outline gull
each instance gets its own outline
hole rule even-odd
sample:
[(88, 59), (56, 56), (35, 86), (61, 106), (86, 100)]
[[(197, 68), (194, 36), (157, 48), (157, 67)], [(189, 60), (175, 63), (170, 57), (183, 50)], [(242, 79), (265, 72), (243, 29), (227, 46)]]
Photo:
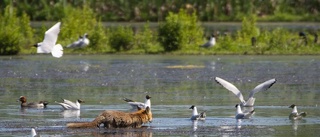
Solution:
[(34, 128), (31, 128), (31, 137), (35, 137), (37, 134)]
[(78, 40), (67, 46), (67, 48), (81, 48), (86, 47), (89, 43), (90, 42), (88, 38), (87, 39), (88, 35), (86, 32), (83, 36), (80, 36)]
[(292, 112), (290, 113), (289, 118), (291, 120), (298, 120), (303, 118), (301, 117), (306, 117), (307, 113), (305, 112), (298, 113), (297, 108), (297, 106), (293, 104), (290, 106), (288, 107), (291, 108), (292, 108)]
[(254, 106), (255, 98), (253, 97), (255, 93), (259, 92), (260, 91), (264, 91), (268, 89), (275, 83), (276, 83), (276, 79), (271, 79), (262, 83), (257, 86), (250, 92), (249, 97), (246, 102), (244, 99), (244, 98), (239, 89), (232, 84), (227, 81), (221, 78), (217, 77), (216, 76), (215, 81), (218, 83), (228, 90), (235, 94), (240, 100), (241, 101), (240, 105), (246, 107), (252, 107)]
[(62, 57), (63, 53), (63, 47), (59, 44), (56, 45), (56, 40), (57, 42), (58, 35), (60, 31), (60, 22), (58, 22), (48, 30), (45, 33), (44, 39), (43, 42), (38, 43), (34, 45), (37, 49), (37, 53), (51, 53), (53, 57), (59, 58)]
[(85, 102), (79, 99), (76, 100), (76, 102), (73, 102), (66, 99), (63, 99), (63, 102), (57, 104), (59, 104), (64, 108), (62, 109), (69, 110), (80, 110), (80, 103), (81, 103)]
[(133, 100), (125, 98), (123, 100), (127, 102), (130, 106), (131, 105), (133, 109), (137, 108), (138, 107), (143, 109), (147, 109), (145, 108), (150, 107), (151, 109), (151, 100), (150, 102), (151, 97), (148, 95), (146, 95), (145, 103), (133, 101)]
[(247, 113), (242, 112), (241, 108), (239, 104), (235, 104), (237, 105), (235, 106), (237, 109), (235, 117), (237, 119), (250, 119), (253, 114), (254, 114), (255, 110), (249, 111), (251, 112), (245, 112)]
[(192, 115), (190, 119), (193, 120), (205, 120), (206, 116), (206, 112), (205, 114), (206, 111), (204, 111), (199, 114), (198, 113), (197, 108), (193, 105), (188, 109), (192, 109), (193, 111), (192, 110)]
[(199, 47), (209, 48), (215, 45), (216, 44), (216, 40), (215, 39), (214, 34), (212, 34), (209, 40), (209, 41)]

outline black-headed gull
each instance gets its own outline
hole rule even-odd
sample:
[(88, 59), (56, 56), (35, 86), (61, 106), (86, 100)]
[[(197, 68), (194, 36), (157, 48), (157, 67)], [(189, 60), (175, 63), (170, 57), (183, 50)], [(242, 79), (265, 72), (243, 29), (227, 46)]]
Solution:
[(76, 100), (76, 102), (73, 102), (66, 99), (63, 99), (63, 102), (57, 104), (59, 104), (64, 108), (62, 109), (69, 110), (80, 110), (80, 103), (81, 103), (85, 102), (79, 99)]
[(59, 22), (58, 22), (48, 30), (45, 33), (45, 34), (43, 42), (38, 43), (33, 46), (37, 47), (37, 53), (51, 53), (53, 57), (59, 58), (63, 56), (63, 47), (59, 44), (56, 45), (57, 40), (59, 32), (60, 32), (60, 27), (61, 23)]
[(208, 48), (209, 48), (215, 45), (216, 44), (216, 40), (214, 36), (214, 34), (212, 34), (209, 40), (209, 41), (199, 47)]
[(199, 114), (198, 113), (197, 108), (193, 105), (188, 109), (192, 109), (192, 115), (190, 119), (193, 120), (205, 120), (206, 116), (206, 112), (205, 114), (206, 111), (204, 111)]
[(37, 134), (34, 128), (31, 128), (31, 135), (30, 133), (31, 137), (35, 137)]
[(248, 107), (252, 107), (254, 106), (255, 98), (253, 97), (255, 93), (259, 92), (260, 91), (264, 91), (268, 89), (275, 83), (276, 83), (276, 79), (271, 79), (262, 83), (257, 86), (250, 92), (249, 97), (247, 100), (248, 101), (245, 101), (243, 96), (239, 89), (237, 89), (234, 85), (227, 81), (221, 78), (217, 77), (216, 76), (215, 81), (221, 85), (225, 88), (233, 93), (240, 99), (241, 103), (240, 105), (243, 106)]
[(78, 40), (67, 46), (67, 48), (82, 48), (88, 45), (90, 41), (89, 40), (87, 37), (88, 37), (88, 34), (86, 33), (82, 36), (80, 36)]
[(130, 105), (131, 105), (133, 109), (136, 109), (138, 107), (144, 109), (146, 109), (146, 107), (150, 107), (151, 109), (151, 100), (150, 102), (151, 97), (148, 95), (146, 95), (145, 103), (139, 102), (134, 101), (130, 99), (124, 98), (122, 99), (125, 101)]
[(21, 103), (21, 108), (45, 108), (48, 103), (47, 101), (32, 102), (28, 103), (27, 102), (27, 98), (24, 96), (20, 96), (20, 98), (16, 101), (20, 101)]
[(242, 112), (241, 108), (239, 104), (235, 104), (237, 105), (235, 106), (237, 110), (235, 116), (236, 119), (250, 119), (253, 114), (254, 114), (255, 110), (249, 111), (251, 112), (245, 112), (247, 113)]
[(292, 108), (292, 112), (290, 113), (289, 118), (291, 120), (298, 120), (303, 118), (301, 117), (306, 117), (307, 113), (305, 112), (298, 113), (297, 108), (297, 106), (293, 104), (290, 106), (288, 107), (291, 108)]

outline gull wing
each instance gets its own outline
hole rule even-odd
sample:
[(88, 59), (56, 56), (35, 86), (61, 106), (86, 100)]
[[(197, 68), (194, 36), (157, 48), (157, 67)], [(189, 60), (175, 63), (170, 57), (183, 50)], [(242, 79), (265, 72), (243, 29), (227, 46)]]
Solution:
[(75, 103), (66, 99), (63, 99), (64, 102), (63, 103), (69, 106), (73, 109), (77, 109), (80, 107)]
[(269, 80), (264, 82), (255, 87), (250, 93), (249, 98), (251, 98), (255, 95), (254, 94), (260, 91), (265, 91), (271, 87), (275, 82), (276, 84), (276, 79), (271, 79)]
[(217, 77), (216, 76), (215, 81), (221, 85), (225, 88), (233, 93), (239, 98), (241, 102), (245, 102), (245, 101), (242, 94), (241, 94), (240, 90), (235, 87), (234, 85), (227, 81), (221, 78)]
[(55, 45), (58, 37), (58, 35), (60, 31), (60, 25), (61, 23), (59, 22), (57, 23), (48, 30), (45, 32), (45, 36), (43, 41), (40, 47), (42, 51), (44, 51), (46, 53), (50, 53), (52, 49)]
[(73, 108), (69, 105), (65, 103), (57, 103), (59, 104), (66, 110), (72, 109)]

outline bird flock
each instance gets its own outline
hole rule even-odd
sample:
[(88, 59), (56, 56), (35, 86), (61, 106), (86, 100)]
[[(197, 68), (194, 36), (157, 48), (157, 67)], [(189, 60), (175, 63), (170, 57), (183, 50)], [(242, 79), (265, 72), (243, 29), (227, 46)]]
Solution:
[[(48, 30), (45, 32), (44, 39), (43, 41), (34, 45), (37, 49), (37, 53), (51, 53), (53, 57), (58, 58), (62, 57), (63, 55), (63, 48), (61, 44), (56, 44), (60, 30), (61, 22), (58, 22)], [(88, 34), (86, 33), (82, 36), (80, 36), (78, 40), (68, 45), (67, 48), (83, 48), (87, 46), (90, 42), (88, 38)]]
[[(229, 82), (219, 77), (215, 77), (215, 81), (226, 89), (230, 91), (235, 94), (237, 98), (239, 98), (240, 102), (235, 105), (236, 111), (234, 118), (237, 120), (245, 119), (249, 119), (255, 114), (256, 110), (254, 109), (254, 105), (255, 101), (254, 94), (261, 91), (266, 91), (276, 83), (276, 79), (271, 79), (264, 82), (258, 85), (251, 91), (249, 96), (247, 100), (244, 100), (243, 96), (240, 91), (239, 89)], [(151, 97), (148, 95), (145, 96), (145, 101), (143, 102), (138, 102), (127, 98), (123, 98), (123, 99), (127, 104), (131, 106), (133, 110), (138, 108), (139, 109), (151, 108)], [(80, 110), (80, 103), (84, 103), (84, 101), (80, 99), (77, 99), (75, 103), (66, 99), (61, 99), (64, 101), (62, 102), (54, 102), (62, 106), (60, 107), (64, 110)], [(43, 101), (27, 103), (27, 101), (26, 97), (22, 96), (17, 100), (21, 102), (21, 108), (43, 108), (47, 107), (48, 103), (47, 101)], [(195, 121), (205, 121), (206, 119), (206, 111), (202, 111), (201, 113), (198, 113), (197, 107), (193, 104), (189, 109), (193, 110), (191, 115), (190, 120)], [(305, 112), (298, 112), (297, 107), (297, 106), (293, 104), (288, 108), (292, 108), (292, 112), (289, 115), (289, 119), (292, 120), (299, 120), (306, 116), (308, 114)], [(31, 134), (36, 135), (34, 128), (31, 129)], [(253, 108), (248, 110), (243, 110), (244, 106), (245, 107)]]

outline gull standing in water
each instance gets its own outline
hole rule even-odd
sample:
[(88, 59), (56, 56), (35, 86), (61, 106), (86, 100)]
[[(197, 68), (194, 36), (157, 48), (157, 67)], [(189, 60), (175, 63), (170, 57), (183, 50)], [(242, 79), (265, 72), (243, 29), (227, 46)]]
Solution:
[(250, 119), (253, 114), (254, 114), (255, 110), (253, 110), (249, 112), (243, 113), (239, 104), (235, 104), (237, 105), (235, 106), (237, 110), (236, 113), (235, 118), (238, 119)]
[(83, 36), (80, 36), (78, 40), (67, 46), (67, 48), (81, 48), (86, 47), (89, 43), (90, 42), (88, 38), (87, 39), (88, 35), (86, 32)]
[(58, 22), (48, 30), (45, 32), (45, 36), (43, 42), (38, 43), (34, 45), (37, 49), (37, 53), (51, 53), (53, 57), (59, 58), (63, 56), (63, 47), (59, 44), (56, 45), (57, 40), (59, 32), (60, 32), (60, 27), (61, 23), (59, 22)]
[(301, 117), (306, 117), (307, 113), (305, 112), (298, 113), (297, 108), (297, 106), (293, 104), (290, 106), (288, 107), (291, 108), (292, 108), (292, 112), (290, 113), (289, 118), (291, 120), (298, 120), (303, 118)]
[(84, 103), (85, 102), (79, 99), (78, 98), (76, 102), (73, 102), (66, 99), (63, 99), (63, 102), (57, 104), (59, 104), (64, 108), (62, 109), (69, 110), (80, 110), (80, 103)]
[(37, 134), (34, 128), (31, 128), (31, 137), (35, 137)]
[(255, 98), (253, 97), (255, 93), (259, 92), (260, 91), (264, 91), (268, 89), (275, 83), (276, 83), (276, 79), (271, 79), (260, 84), (253, 89), (250, 93), (249, 98), (245, 101), (243, 96), (239, 89), (229, 82), (221, 78), (217, 77), (216, 76), (215, 81), (221, 85), (225, 88), (233, 93), (240, 99), (241, 103), (240, 105), (246, 107), (252, 107), (254, 106)]
[(122, 100), (126, 101), (129, 105), (131, 105), (133, 109), (136, 109), (138, 107), (144, 109), (148, 108), (147, 107), (151, 108), (151, 99), (150, 101), (151, 97), (148, 95), (146, 95), (145, 103), (133, 101), (133, 100), (125, 98)]
[(206, 116), (206, 112), (205, 114), (206, 111), (204, 111), (199, 114), (198, 113), (197, 108), (193, 105), (188, 109), (192, 109), (193, 110), (192, 113), (191, 120), (205, 120)]

